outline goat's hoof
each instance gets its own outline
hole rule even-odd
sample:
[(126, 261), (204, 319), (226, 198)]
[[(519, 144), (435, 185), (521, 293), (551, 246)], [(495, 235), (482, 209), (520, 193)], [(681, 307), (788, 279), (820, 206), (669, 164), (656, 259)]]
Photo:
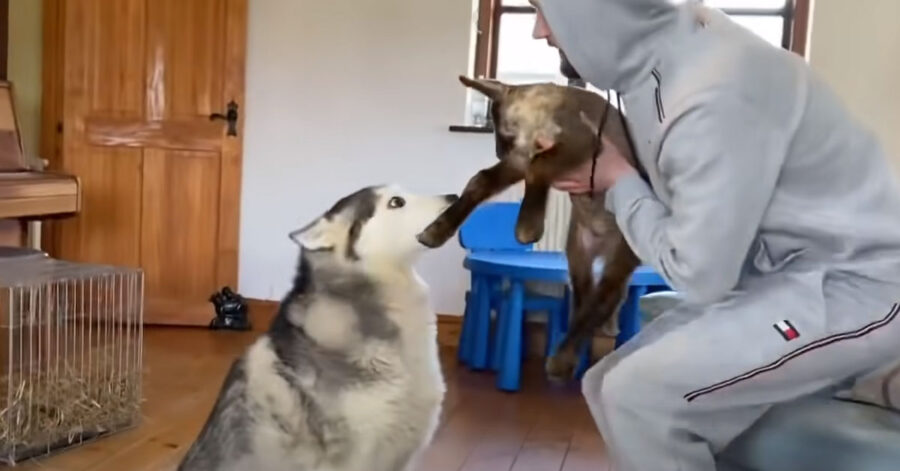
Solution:
[(416, 236), (419, 243), (429, 248), (437, 248), (443, 245), (449, 238), (445, 231), (440, 230), (439, 226), (432, 225), (427, 228)]
[(562, 350), (548, 358), (545, 368), (548, 377), (551, 381), (558, 382), (565, 382), (572, 379), (578, 362), (578, 357), (573, 353), (568, 351)]
[(537, 230), (526, 229), (522, 229), (516, 228), (516, 238), (519, 243), (524, 244), (531, 244), (536, 243), (540, 239), (542, 235), (541, 231)]

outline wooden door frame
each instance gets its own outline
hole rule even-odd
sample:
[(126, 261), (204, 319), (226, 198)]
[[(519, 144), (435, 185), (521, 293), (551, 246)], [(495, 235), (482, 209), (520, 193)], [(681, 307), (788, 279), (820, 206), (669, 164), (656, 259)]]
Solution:
[[(226, 66), (230, 68), (226, 73), (223, 91), (223, 105), (232, 100), (239, 104), (239, 118), (237, 122), (237, 136), (225, 140), (221, 154), (221, 165), (219, 211), (218, 244), (219, 254), (216, 277), (219, 287), (228, 286), (238, 290), (240, 214), (242, 180), (244, 120), (246, 114), (245, 89), (246, 47), (248, 33), (242, 35), (226, 34), (225, 41)], [(229, 10), (226, 16), (226, 31), (248, 31), (248, 0), (228, 0), (227, 5)]]
[[(62, 169), (61, 152), (62, 122), (62, 86), (61, 79), (63, 75), (64, 57), (63, 29), (64, 23), (62, 0), (42, 0), (42, 88), (40, 146), (39, 151), (42, 158), (46, 160), (48, 170), (57, 171)], [(56, 237), (55, 222), (49, 220), (43, 224), (41, 235), (41, 248), (51, 255), (55, 254), (59, 242)]]
[[(221, 160), (219, 184), (219, 208), (209, 208), (219, 212), (219, 226), (213, 229), (217, 233), (218, 251), (215, 270), (216, 284), (220, 287), (229, 286), (237, 290), (243, 154), (244, 118), (246, 114), (245, 91), (246, 35), (225, 35), (226, 71), (221, 104), (224, 113), (225, 104), (232, 100), (239, 104), (239, 118), (237, 122), (237, 136), (225, 138), (221, 154)], [(48, 161), (50, 170), (62, 169), (63, 117), (63, 75), (65, 63), (65, 10), (66, 0), (43, 0), (42, 101), (40, 153)], [(248, 0), (228, 0), (225, 5), (228, 10), (226, 14), (228, 31), (247, 30)], [(53, 256), (60, 245), (59, 234), (50, 227), (42, 232), (42, 245), (44, 250)]]
[(9, 34), (9, 0), (0, 0), (0, 80), (8, 80), (8, 56)]

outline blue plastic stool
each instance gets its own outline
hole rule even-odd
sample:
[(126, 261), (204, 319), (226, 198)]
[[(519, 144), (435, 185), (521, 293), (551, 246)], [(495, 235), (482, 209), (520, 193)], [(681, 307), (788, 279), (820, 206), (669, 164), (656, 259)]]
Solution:
[[(512, 289), (505, 291), (501, 305), (494, 359), (498, 364), (494, 365), (498, 372), (497, 387), (505, 391), (515, 391), (519, 389), (525, 305), (524, 284), (529, 281), (539, 281), (567, 285), (569, 281), (568, 265), (565, 254), (557, 252), (483, 252), (469, 255), (464, 264), (468, 269), (488, 275), (509, 277)], [(649, 267), (641, 266), (633, 274), (630, 281), (629, 297), (619, 314), (620, 333), (617, 344), (622, 345), (640, 330), (640, 312), (636, 301), (649, 290), (666, 287), (665, 280)], [(555, 348), (566, 329), (567, 315), (550, 317), (551, 344)], [(589, 357), (585, 348), (580, 367), (580, 374), (587, 368)]]
[[(567, 285), (562, 298), (529, 294), (525, 290), (524, 283), (518, 283), (522, 285), (522, 312), (546, 311), (548, 315), (546, 324), (548, 336), (543, 355), (548, 356), (552, 353), (552, 347), (559, 342), (567, 329), (571, 293)], [(498, 312), (496, 333), (494, 337), (493, 348), (491, 355), (491, 369), (497, 372), (501, 371), (503, 367), (504, 353), (509, 335), (506, 334), (510, 328), (509, 304), (506, 300), (513, 299), (516, 295), (513, 289), (521, 289), (515, 286), (518, 282), (512, 281), (510, 290), (503, 292), (503, 296), (498, 301)], [(521, 355), (523, 359), (527, 356), (528, 348), (524, 322), (519, 336), (521, 345)]]
[[(458, 351), (458, 360), (473, 369), (480, 370), (491, 368), (495, 370), (499, 368), (497, 348), (499, 343), (496, 335), (491, 335), (492, 311), (496, 311), (498, 325), (503, 317), (501, 313), (502, 299), (507, 296), (509, 289), (503, 288), (507, 277), (483, 273), (476, 269), (471, 271), (471, 290), (466, 293), (464, 316)], [(533, 245), (518, 243), (514, 234), (520, 206), (519, 202), (490, 202), (481, 205), (470, 215), (461, 227), (459, 233), (459, 244), (471, 253), (493, 252), (516, 253), (531, 251)], [(555, 318), (567, 315), (564, 298), (523, 293), (523, 306), (525, 311), (547, 311), (550, 323), (556, 324)], [(528, 346), (523, 342), (519, 353), (524, 356)], [(496, 334), (503, 330), (498, 327), (494, 329)]]

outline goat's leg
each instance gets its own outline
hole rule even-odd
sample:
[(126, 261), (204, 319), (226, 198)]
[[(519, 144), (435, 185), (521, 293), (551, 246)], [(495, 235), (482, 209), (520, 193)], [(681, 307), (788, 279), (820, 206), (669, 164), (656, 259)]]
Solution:
[(458, 200), (452, 204), (440, 215), (421, 233), (416, 236), (419, 242), (428, 247), (433, 248), (443, 245), (458, 229), (475, 208), (482, 202), (524, 178), (524, 174), (510, 165), (502, 161), (491, 167), (480, 171), (470, 179)]
[(625, 300), (631, 275), (641, 262), (622, 238), (616, 245), (614, 250), (605, 262), (603, 272), (599, 281), (594, 287), (576, 312), (574, 322), (561, 342), (555, 354), (548, 359), (546, 366), (547, 375), (556, 380), (566, 380), (571, 378), (578, 361), (578, 350), (585, 341), (591, 341), (597, 327), (603, 325), (613, 316), (617, 314)]
[(573, 214), (570, 218), (569, 229), (566, 246), (566, 252), (570, 281), (572, 288), (572, 295), (573, 313), (581, 312), (582, 307), (594, 284), (593, 271), (593, 264), (598, 255), (594, 249), (595, 244), (590, 244), (593, 234), (579, 222), (578, 218)]
[[(568, 262), (568, 269), (572, 292), (571, 296), (572, 310), (576, 315), (582, 311), (582, 307), (594, 284), (593, 275), (593, 262), (597, 256), (594, 249), (597, 244), (591, 244), (593, 235), (590, 231), (581, 224), (573, 211), (570, 220), (565, 251)], [(570, 326), (574, 326), (574, 322), (570, 322)], [(563, 356), (556, 355), (560, 360)], [(564, 314), (569, 316), (569, 311)]]
[(538, 241), (543, 235), (550, 187), (550, 183), (569, 171), (569, 167), (560, 164), (561, 160), (554, 158), (554, 151), (533, 157), (527, 169), (524, 195), (516, 226), (516, 238), (520, 243), (529, 244)]
[(526, 181), (522, 205), (518, 217), (515, 234), (518, 241), (523, 244), (530, 244), (539, 240), (543, 236), (547, 202), (550, 187), (549, 184), (542, 181)]

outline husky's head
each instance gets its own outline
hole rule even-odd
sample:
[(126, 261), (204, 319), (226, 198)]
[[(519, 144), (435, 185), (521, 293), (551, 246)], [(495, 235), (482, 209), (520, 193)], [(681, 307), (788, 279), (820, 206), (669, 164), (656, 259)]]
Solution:
[(418, 254), (428, 249), (415, 238), (422, 230), (453, 202), (458, 199), (457, 195), (423, 195), (411, 193), (395, 185), (365, 187), (342, 198), (321, 216), (306, 226), (291, 233), (290, 237), (306, 252), (320, 254), (335, 262), (351, 263), (373, 261), (392, 263), (412, 262)]

